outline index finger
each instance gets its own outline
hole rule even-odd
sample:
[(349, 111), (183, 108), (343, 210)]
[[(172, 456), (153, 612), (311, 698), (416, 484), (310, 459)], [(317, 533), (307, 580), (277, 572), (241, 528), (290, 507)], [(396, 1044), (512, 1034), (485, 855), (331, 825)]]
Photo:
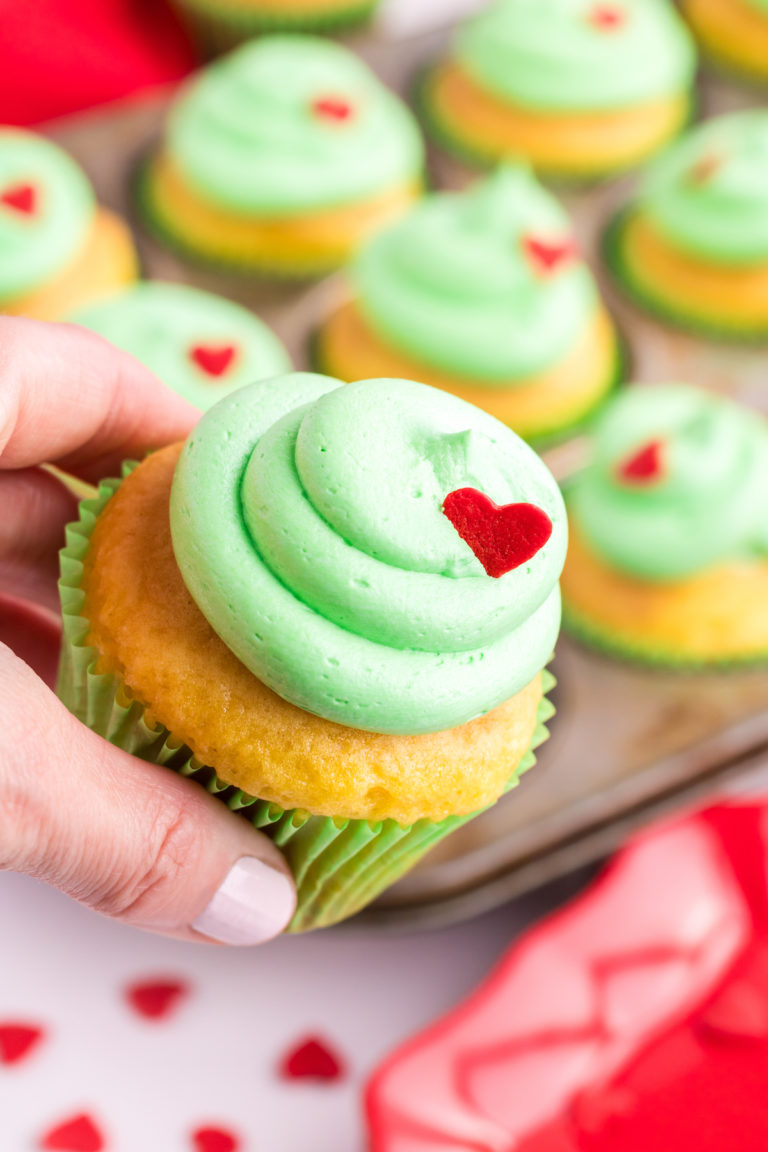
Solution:
[(148, 450), (185, 438), (201, 413), (166, 386), (137, 360), (87, 330), (73, 325), (48, 323), (13, 317), (0, 317), (0, 469), (14, 469), (50, 462), (90, 482), (118, 472), (123, 459), (142, 455)]

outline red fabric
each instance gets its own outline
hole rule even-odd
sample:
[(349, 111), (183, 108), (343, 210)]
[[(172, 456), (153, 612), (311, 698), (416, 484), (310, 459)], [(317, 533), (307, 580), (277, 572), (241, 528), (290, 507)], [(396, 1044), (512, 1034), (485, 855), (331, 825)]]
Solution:
[(33, 124), (98, 105), (181, 78), (195, 65), (194, 53), (182, 29), (162, 0), (0, 0), (0, 123), (23, 125)]

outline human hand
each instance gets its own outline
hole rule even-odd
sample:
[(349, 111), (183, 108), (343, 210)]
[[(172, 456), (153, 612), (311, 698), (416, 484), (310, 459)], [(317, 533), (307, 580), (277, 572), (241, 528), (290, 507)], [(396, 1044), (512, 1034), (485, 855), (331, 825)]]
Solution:
[(119, 473), (122, 460), (185, 437), (199, 414), (131, 357), (81, 328), (0, 317), (0, 868), (22, 871), (48, 882), (100, 912), (147, 929), (187, 939), (251, 945), (273, 937), (285, 927), (294, 911), (295, 889), (287, 866), (276, 846), (192, 782), (130, 756), (85, 728), (52, 693), (58, 645), (58, 551), (64, 541), (64, 524), (76, 518), (76, 498), (41, 463), (51, 463), (89, 483)]

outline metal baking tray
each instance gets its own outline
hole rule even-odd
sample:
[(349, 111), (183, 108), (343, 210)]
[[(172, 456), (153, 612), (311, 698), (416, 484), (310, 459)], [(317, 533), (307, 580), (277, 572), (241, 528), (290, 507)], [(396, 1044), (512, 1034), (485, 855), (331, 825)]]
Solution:
[[(423, 927), (465, 918), (601, 858), (634, 829), (662, 811), (680, 805), (730, 779), (743, 786), (759, 776), (764, 758), (768, 764), (768, 671), (714, 675), (649, 672), (590, 653), (562, 637), (554, 659), (556, 716), (550, 724), (551, 738), (539, 751), (537, 767), (498, 805), (444, 841), (415, 869), (355, 922), (366, 927)], [(57, 122), (49, 132), (81, 162), (93, 181), (102, 202), (122, 212), (134, 225), (146, 276), (190, 283), (233, 298), (253, 308), (280, 334), (298, 367), (307, 367), (307, 339), (344, 288), (340, 276), (307, 287), (274, 286), (192, 267), (152, 241), (135, 217), (130, 196), (132, 173), (160, 131), (170, 92)], [(608, 302), (629, 344), (633, 378), (640, 381), (687, 380), (736, 396), (755, 407), (768, 410), (768, 353), (757, 350), (713, 346), (663, 329), (619, 299), (593, 259)], [(449, 28), (405, 36), (401, 24), (384, 21), (376, 30), (351, 42), (389, 84), (406, 94), (419, 71), (444, 48)], [(594, 258), (600, 231), (613, 206), (623, 200), (634, 181), (627, 179), (603, 189), (564, 196), (584, 250)], [(717, 81), (703, 82), (699, 98), (704, 115), (735, 109), (757, 101)], [(469, 175), (444, 157), (430, 155), (430, 173), (434, 187), (460, 187)], [(561, 479), (578, 463), (581, 445), (574, 441), (551, 452), (548, 461)]]

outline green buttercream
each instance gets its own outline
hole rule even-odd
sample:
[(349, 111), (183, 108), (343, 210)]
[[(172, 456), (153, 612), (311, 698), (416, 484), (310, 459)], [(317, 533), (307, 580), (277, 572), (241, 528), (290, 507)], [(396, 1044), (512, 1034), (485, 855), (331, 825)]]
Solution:
[(718, 118), (702, 125), (658, 159), (648, 171), (637, 202), (657, 228), (674, 246), (698, 256), (727, 264), (748, 264), (768, 259), (768, 110), (754, 109)]
[[(147, 281), (78, 312), (69, 319), (97, 332), (117, 346), (131, 353), (171, 387), (199, 408), (206, 410), (223, 397), (247, 384), (283, 373), (291, 368), (288, 354), (272, 331), (251, 312), (227, 299), (182, 285)], [(216, 351), (232, 348), (235, 354), (220, 375), (211, 374), (198, 364), (192, 354), (195, 348)]]
[(17, 129), (1, 128), (0, 133), (0, 196), (25, 185), (33, 188), (34, 210), (30, 213), (22, 212), (0, 201), (0, 306), (36, 289), (63, 269), (83, 245), (92, 223), (95, 207), (93, 192), (84, 173), (65, 152), (43, 137)]
[(572, 225), (559, 203), (523, 168), (502, 168), (494, 176), (463, 194), (443, 193), (427, 197), (405, 218), (374, 238), (358, 257), (351, 272), (358, 305), (371, 327), (385, 340), (425, 364), (493, 386), (505, 387), (553, 364), (571, 348), (593, 314), (599, 300), (592, 276), (582, 260), (570, 261), (548, 275), (536, 270), (523, 250), (526, 237), (551, 242), (569, 241)]
[[(560, 613), (558, 581), (568, 539), (560, 490), (539, 458), (507, 428), (470, 404), (424, 385), (401, 380), (370, 380), (342, 387), (337, 379), (309, 374), (295, 374), (234, 393), (206, 414), (188, 440), (177, 467), (171, 499), (172, 534), (177, 561), (190, 592), (217, 633), (245, 665), (280, 696), (306, 710), (342, 724), (373, 731), (412, 734), (455, 727), (491, 709), (523, 688), (546, 663), (557, 635)], [(467, 484), (484, 490), (498, 503), (529, 500), (543, 508), (554, 522), (551, 539), (530, 561), (497, 580), (489, 577), (440, 509), (447, 493)]]
[[(610, 565), (644, 579), (662, 581), (686, 577), (721, 561), (768, 555), (768, 430), (763, 419), (727, 400), (686, 385), (639, 386), (625, 392), (607, 410), (595, 429), (591, 464), (574, 484), (569, 496), (569, 511), (591, 545)], [(621, 477), (620, 466), (650, 441), (662, 441), (662, 471), (659, 479), (630, 482)]]
[[(669, 0), (613, 0), (602, 5), (589, 0), (499, 0), (458, 31), (453, 55), (478, 84), (508, 101), (532, 109), (573, 112), (618, 108), (682, 93), (691, 86), (695, 70), (695, 51), (691, 36)], [(599, 27), (589, 15), (602, 6), (617, 10), (621, 23), (609, 28)]]
[(768, 13), (768, 0), (746, 0), (746, 3), (751, 7), (759, 9), (761, 11)]
[[(403, 183), (421, 178), (424, 145), (411, 112), (356, 55), (333, 41), (305, 36), (274, 36), (252, 41), (212, 65), (189, 85), (172, 108), (165, 147), (187, 181), (201, 196), (224, 208), (244, 215), (266, 213), (283, 215), (359, 202)], [(318, 116), (312, 105), (325, 97), (346, 102), (353, 110), (345, 120)]]

